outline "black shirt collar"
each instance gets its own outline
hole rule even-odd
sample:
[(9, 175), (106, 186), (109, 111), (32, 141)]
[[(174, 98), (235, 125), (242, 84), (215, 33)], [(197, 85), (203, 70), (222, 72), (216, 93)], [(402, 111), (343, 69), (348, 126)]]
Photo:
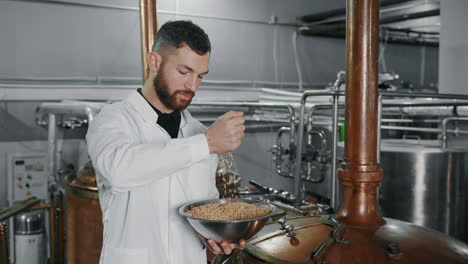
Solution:
[(177, 138), (181, 120), (181, 114), (179, 110), (175, 110), (171, 113), (164, 113), (159, 110), (155, 107), (144, 97), (142, 93), (141, 88), (137, 90), (140, 94), (157, 114), (158, 116), (157, 124), (167, 131), (171, 138)]

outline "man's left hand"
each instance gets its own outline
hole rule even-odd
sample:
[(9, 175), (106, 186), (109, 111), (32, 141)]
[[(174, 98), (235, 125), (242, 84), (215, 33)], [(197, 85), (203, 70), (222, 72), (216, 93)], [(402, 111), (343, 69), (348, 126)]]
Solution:
[(232, 252), (232, 250), (237, 248), (242, 250), (245, 249), (247, 244), (245, 240), (241, 239), (238, 243), (232, 243), (228, 241), (225, 241), (217, 242), (211, 239), (208, 239), (199, 234), (198, 235), (213, 254), (221, 254), (230, 255)]

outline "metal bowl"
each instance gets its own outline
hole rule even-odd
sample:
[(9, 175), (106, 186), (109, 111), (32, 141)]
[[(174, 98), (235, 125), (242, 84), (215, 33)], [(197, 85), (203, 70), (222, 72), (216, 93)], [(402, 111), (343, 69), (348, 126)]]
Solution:
[[(189, 203), (184, 205), (179, 208), (179, 214), (186, 218), (193, 228), (200, 234), (205, 237), (219, 242), (225, 240), (235, 243), (242, 239), (246, 240), (250, 238), (262, 229), (269, 219), (280, 212), (275, 206), (263, 201), (249, 199), (229, 198), (224, 199), (215, 199)], [(271, 210), (271, 213), (257, 218), (241, 220), (224, 221), (216, 220), (209, 220), (191, 217), (186, 215), (185, 213), (194, 207), (195, 207), (210, 203), (227, 203), (231, 201), (238, 201), (265, 207)]]

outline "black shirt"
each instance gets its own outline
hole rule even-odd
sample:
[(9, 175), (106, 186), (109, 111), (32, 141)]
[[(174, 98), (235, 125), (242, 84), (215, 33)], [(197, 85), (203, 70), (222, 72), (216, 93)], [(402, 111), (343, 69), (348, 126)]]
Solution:
[(178, 137), (179, 127), (180, 127), (181, 115), (180, 111), (176, 110), (175, 109), (172, 113), (166, 114), (168, 113), (163, 113), (160, 111), (149, 102), (143, 95), (140, 88), (138, 91), (142, 96), (148, 103), (157, 114), (158, 116), (157, 124), (167, 131), (167, 132), (171, 137), (172, 138), (176, 138)]

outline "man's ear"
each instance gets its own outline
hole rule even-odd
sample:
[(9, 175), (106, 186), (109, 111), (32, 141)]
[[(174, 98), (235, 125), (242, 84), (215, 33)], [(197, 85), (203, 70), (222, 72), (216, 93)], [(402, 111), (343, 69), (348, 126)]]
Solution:
[(155, 51), (150, 51), (152, 52), (147, 53), (146, 57), (149, 68), (151, 72), (156, 73), (157, 73), (159, 69), (162, 62), (162, 57), (159, 53)]

